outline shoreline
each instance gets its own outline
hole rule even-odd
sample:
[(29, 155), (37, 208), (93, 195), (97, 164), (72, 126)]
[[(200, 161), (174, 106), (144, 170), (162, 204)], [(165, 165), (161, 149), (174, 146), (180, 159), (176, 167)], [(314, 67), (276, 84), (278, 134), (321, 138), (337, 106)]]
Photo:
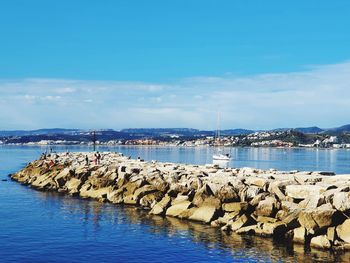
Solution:
[[(140, 148), (179, 148), (216, 148), (220, 147), (229, 148), (233, 148), (256, 149), (279, 149), (286, 150), (290, 149), (317, 150), (341, 150), (350, 151), (350, 148), (320, 147), (304, 147), (296, 146), (286, 147), (280, 146), (276, 147), (270, 146), (258, 146), (260, 147), (254, 146), (215, 146), (205, 145), (191, 146), (179, 145), (181, 146), (175, 145), (135, 145), (119, 144), (113, 145), (97, 144), (95, 148), (101, 147), (105, 148), (112, 147), (110, 148), (124, 147), (133, 148), (131, 147)], [(51, 144), (47, 145), (33, 144), (0, 144), (0, 148), (2, 146), (14, 147), (16, 146), (31, 147), (35, 147), (46, 148), (51, 146), (54, 147), (93, 147), (93, 145), (83, 144)]]
[[(142, 162), (125, 157), (115, 153), (102, 153), (101, 165), (86, 166), (84, 158), (86, 154), (91, 161), (94, 153), (70, 153), (66, 154), (56, 154), (48, 158), (33, 161), (22, 170), (12, 175), (12, 179), (42, 191), (54, 191), (116, 204), (134, 205), (144, 209), (151, 214), (195, 221), (207, 224), (227, 233), (247, 234), (289, 240), (293, 242), (329, 250), (350, 250), (350, 231), (347, 227), (350, 223), (349, 215), (350, 211), (350, 175), (339, 175), (304, 172), (281, 172), (274, 170), (261, 170), (250, 168), (230, 168), (222, 169), (212, 165), (190, 165), (154, 162)], [(52, 166), (48, 163), (51, 158), (55, 162)]]

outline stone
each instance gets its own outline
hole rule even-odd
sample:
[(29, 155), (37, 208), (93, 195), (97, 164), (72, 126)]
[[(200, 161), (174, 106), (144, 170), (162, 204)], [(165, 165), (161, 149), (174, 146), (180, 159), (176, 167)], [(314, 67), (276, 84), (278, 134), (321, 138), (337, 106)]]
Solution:
[(260, 201), (265, 200), (266, 197), (270, 195), (269, 194), (268, 192), (263, 192), (265, 193), (261, 193), (254, 197), (249, 203), (249, 204), (253, 206), (257, 206), (258, 205)]
[(272, 197), (268, 197), (264, 200), (260, 201), (254, 212), (257, 216), (260, 216), (273, 217), (277, 211), (278, 207), (278, 204), (276, 199)]
[(263, 188), (267, 186), (269, 182), (270, 181), (264, 178), (256, 177), (248, 177), (247, 179), (246, 177), (245, 183), (249, 185), (253, 185), (258, 187)]
[(313, 196), (309, 196), (299, 203), (299, 207), (301, 208), (310, 209), (314, 209), (325, 203), (325, 197), (322, 195), (311, 195)]
[(222, 206), (221, 202), (218, 198), (214, 197), (209, 197), (205, 199), (204, 200), (201, 205), (202, 206), (216, 207), (215, 208), (215, 209), (220, 210), (221, 210), (221, 206)]
[(172, 200), (171, 204), (174, 205), (178, 203), (180, 203), (184, 201), (188, 201), (189, 199), (190, 198), (186, 195), (183, 195), (179, 194), (176, 198)]
[(257, 226), (255, 225), (249, 225), (251, 226), (242, 227), (239, 229), (235, 231), (235, 233), (240, 234), (244, 234), (251, 235), (255, 234), (255, 233)]
[(276, 219), (281, 221), (286, 217), (287, 217), (289, 213), (283, 210), (279, 210), (276, 214), (275, 217)]
[(336, 229), (336, 233), (339, 238), (345, 242), (350, 243), (350, 219), (346, 219), (342, 224), (337, 226)]
[(318, 209), (313, 210), (312, 215), (313, 218), (317, 224), (319, 228), (322, 228), (327, 227), (332, 225), (334, 216), (336, 212), (335, 208), (334, 210), (331, 204), (324, 204), (317, 208)]
[(278, 221), (278, 219), (271, 217), (262, 216), (258, 216), (256, 220), (257, 222), (266, 223), (274, 223)]
[(70, 168), (66, 168), (59, 172), (59, 173), (54, 179), (58, 186), (59, 187), (61, 187), (65, 185), (65, 184), (70, 178), (73, 174), (73, 172)]
[(327, 239), (333, 243), (337, 238), (336, 229), (336, 227), (329, 227), (327, 230)]
[(241, 228), (247, 226), (251, 225), (256, 224), (256, 221), (249, 216), (243, 214), (242, 216), (241, 216), (235, 221), (231, 223), (229, 223), (231, 231), (236, 231)]
[(271, 182), (269, 185), (268, 192), (269, 192), (276, 195), (280, 201), (288, 201), (289, 197), (286, 196), (284, 192), (285, 189), (287, 185), (289, 185), (295, 183), (294, 181), (274, 181), (276, 182)]
[(246, 202), (232, 202), (230, 203), (226, 203), (222, 204), (222, 210), (226, 212), (235, 212), (246, 211), (248, 208), (249, 204)]
[(342, 212), (348, 211), (350, 208), (350, 192), (336, 192), (338, 193), (334, 193), (333, 198), (333, 206), (338, 210)]
[(300, 228), (295, 228), (293, 231), (293, 242), (300, 243), (304, 244), (307, 237), (307, 232), (305, 228), (303, 227), (298, 227)]
[(227, 185), (222, 187), (217, 191), (217, 192), (216, 196), (223, 202), (227, 203), (228, 202), (234, 202), (239, 201), (239, 197), (234, 188), (234, 187)]
[(50, 173), (45, 173), (47, 174), (44, 174), (35, 178), (36, 179), (32, 181), (31, 185), (35, 188), (42, 190), (50, 190), (57, 189), (57, 185), (55, 181), (53, 179), (54, 175), (53, 177)]
[(298, 219), (300, 214), (301, 210), (293, 210), (295, 211), (291, 212), (286, 216), (280, 219), (287, 227), (287, 229), (292, 229), (300, 227), (300, 224)]
[(183, 201), (169, 207), (166, 211), (166, 215), (169, 216), (177, 217), (178, 216), (183, 212), (191, 207), (192, 203), (188, 201)]
[(80, 187), (81, 189), (82, 181), (80, 179), (74, 178), (72, 178), (66, 182), (65, 187), (66, 187), (68, 192), (71, 194), (75, 194), (79, 193)]
[(157, 202), (161, 200), (163, 196), (163, 193), (159, 191), (155, 192), (154, 192), (147, 194), (141, 198), (139, 202), (141, 206), (146, 207), (153, 208), (153, 207), (156, 203)]
[(189, 217), (190, 220), (199, 221), (206, 223), (209, 223), (213, 220), (217, 218), (217, 211), (215, 207), (211, 206), (202, 206), (196, 209), (195, 208), (193, 215)]
[(91, 187), (88, 188), (83, 190), (83, 186), (80, 191), (80, 196), (83, 198), (103, 199), (106, 198), (106, 200), (108, 195), (111, 191), (111, 188), (109, 187), (102, 188), (96, 189), (94, 189)]
[(150, 212), (150, 214), (159, 215), (164, 215), (166, 210), (169, 206), (171, 202), (171, 200), (170, 196), (167, 195), (163, 197), (161, 201), (155, 204)]
[(282, 222), (276, 222), (272, 223), (263, 223), (261, 228), (258, 227), (255, 231), (255, 232), (257, 235), (269, 237), (270, 236), (282, 236), (287, 232), (287, 228), (285, 224)]
[(290, 213), (294, 211), (299, 209), (299, 208), (298, 204), (291, 202), (287, 201), (283, 201), (282, 200), (281, 205), (282, 210), (288, 212), (286, 213)]
[(164, 193), (169, 189), (169, 184), (163, 180), (159, 178), (154, 180), (153, 181), (152, 179), (150, 183), (158, 190)]
[(327, 188), (323, 186), (313, 185), (287, 185), (286, 188), (286, 195), (295, 199), (305, 199), (310, 196), (315, 195), (319, 195), (326, 191), (328, 189)]
[(131, 205), (135, 205), (137, 204), (137, 200), (135, 199), (134, 195), (130, 195), (132, 194), (128, 195), (125, 195), (123, 198), (123, 203), (126, 204)]
[(307, 229), (307, 230), (310, 234), (314, 234), (316, 230), (326, 227), (331, 226), (333, 222), (333, 218), (336, 211), (330, 204), (326, 204), (314, 209), (304, 210), (300, 212), (299, 217), (298, 219), (301, 225), (302, 226)]
[(260, 193), (264, 190), (263, 189), (259, 187), (255, 186), (249, 186), (246, 190), (244, 198), (242, 198), (242, 201), (249, 201), (253, 199), (255, 197)]
[(331, 248), (331, 243), (328, 239), (326, 235), (318, 235), (320, 236), (313, 237), (310, 242), (310, 246), (318, 248), (327, 249)]
[(133, 195), (133, 199), (138, 203), (141, 198), (146, 195), (158, 191), (153, 185), (145, 185), (135, 190)]
[(224, 225), (228, 224), (230, 220), (231, 221), (235, 221), (239, 216), (239, 212), (229, 212), (231, 213), (226, 213), (221, 217), (220, 217), (216, 220), (215, 220), (217, 224), (217, 226)]
[(192, 207), (180, 213), (177, 217), (181, 219), (188, 219), (193, 215), (197, 208), (196, 207)]

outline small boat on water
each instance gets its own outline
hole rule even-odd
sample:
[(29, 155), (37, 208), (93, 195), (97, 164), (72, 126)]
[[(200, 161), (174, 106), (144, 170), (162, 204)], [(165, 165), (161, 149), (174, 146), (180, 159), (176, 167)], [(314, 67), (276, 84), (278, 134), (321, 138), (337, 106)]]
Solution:
[(225, 153), (221, 152), (224, 150), (220, 149), (221, 144), (220, 141), (220, 116), (218, 113), (218, 128), (216, 132), (216, 135), (214, 141), (214, 145), (216, 145), (219, 147), (217, 151), (213, 155), (213, 161), (228, 161), (231, 159), (231, 155), (229, 153)]
[(217, 153), (219, 154), (213, 154), (213, 160), (218, 160), (229, 161), (231, 159), (231, 155), (227, 153), (228, 154)]

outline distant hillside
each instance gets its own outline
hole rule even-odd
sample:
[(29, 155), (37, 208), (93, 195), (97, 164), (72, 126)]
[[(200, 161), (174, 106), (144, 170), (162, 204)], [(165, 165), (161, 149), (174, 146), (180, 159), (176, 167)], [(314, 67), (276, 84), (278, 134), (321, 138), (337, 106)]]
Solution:
[[(201, 130), (190, 128), (129, 128), (118, 131), (111, 129), (95, 130), (99, 135), (99, 139), (104, 140), (138, 138), (156, 138), (164, 139), (178, 137), (185, 139), (195, 138), (215, 135), (216, 131), (212, 130)], [(52, 128), (50, 129), (24, 130), (6, 130), (0, 131), (0, 137), (23, 137), (27, 136), (27, 138), (21, 138), (26, 140), (33, 139), (32, 136), (37, 136), (43, 138), (42, 135), (46, 135), (50, 136), (55, 135), (84, 136), (91, 132), (92, 130), (71, 129), (57, 128)], [(289, 128), (279, 128), (268, 131), (288, 131), (292, 130), (306, 134), (313, 134), (317, 135), (322, 133), (330, 135), (335, 135), (339, 136), (350, 131), (350, 124), (339, 127), (327, 129), (320, 128), (316, 126), (309, 127)], [(228, 129), (219, 131), (222, 136), (233, 136), (250, 134), (260, 130), (238, 129)], [(55, 138), (63, 138), (59, 136)]]
[(294, 129), (300, 132), (305, 133), (316, 134), (324, 131), (324, 129), (322, 129), (316, 126), (311, 127), (297, 128)]
[(228, 136), (233, 135), (243, 135), (250, 134), (255, 132), (254, 130), (242, 129), (229, 129), (227, 130), (223, 130), (219, 132), (221, 133), (219, 134)]
[(350, 132), (350, 124), (346, 124), (348, 125), (344, 125), (336, 128), (328, 129), (328, 131), (339, 132)]
[(69, 129), (57, 128), (53, 128), (52, 129), (48, 129), (28, 130), (12, 130), (5, 131), (7, 130), (0, 131), (0, 136), (6, 137), (9, 136), (25, 136), (36, 135), (55, 134), (68, 134), (75, 133), (81, 130), (77, 129)]
[(200, 131), (196, 129), (188, 128), (130, 128), (128, 129), (122, 129), (121, 132), (126, 133), (131, 135), (148, 136), (160, 136), (169, 135), (188, 136), (193, 136), (199, 133), (200, 133)]
[(198, 129), (186, 128), (128, 128), (126, 129), (122, 129), (121, 132), (134, 133), (140, 133), (144, 132), (151, 133), (163, 133), (168, 132), (166, 133), (179, 132), (196, 132), (200, 131)]

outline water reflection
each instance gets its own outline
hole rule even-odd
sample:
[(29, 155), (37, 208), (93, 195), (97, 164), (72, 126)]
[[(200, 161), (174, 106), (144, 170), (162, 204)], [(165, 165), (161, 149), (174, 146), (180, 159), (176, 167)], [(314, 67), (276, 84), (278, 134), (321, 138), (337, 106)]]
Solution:
[(65, 216), (65, 220), (72, 220), (81, 219), (84, 226), (86, 238), (90, 235), (87, 231), (89, 224), (92, 224), (94, 230), (93, 235), (98, 236), (100, 231), (104, 231), (110, 224), (115, 225), (127, 225), (130, 232), (145, 231), (153, 235), (165, 236), (169, 239), (174, 238), (183, 239), (187, 246), (191, 246), (189, 242), (203, 246), (207, 250), (211, 251), (215, 250), (218, 253), (230, 253), (233, 260), (243, 260), (249, 258), (257, 261), (288, 262), (311, 262), (315, 261), (334, 262), (349, 262), (350, 257), (350, 253), (336, 253), (313, 249), (305, 251), (304, 246), (270, 239), (243, 235), (226, 235), (216, 228), (193, 222), (169, 217), (165, 218), (149, 215), (147, 212), (134, 207), (115, 205), (88, 200), (83, 200), (54, 193), (48, 193), (38, 192), (37, 196), (47, 205), (59, 207), (60, 212)]
[(217, 165), (221, 168), (229, 168), (230, 161), (226, 160), (213, 160), (213, 164), (216, 165)]
[[(274, 168), (280, 170), (298, 170), (311, 171), (320, 170), (333, 171), (337, 173), (350, 173), (350, 149), (315, 149), (293, 148), (249, 148), (236, 147), (225, 149), (232, 154), (232, 158), (229, 163), (229, 167), (252, 167), (260, 169), (269, 169)], [(134, 158), (140, 157), (146, 160), (156, 160), (166, 162), (197, 164), (207, 164), (212, 163), (212, 156), (215, 149), (208, 147), (169, 147), (143, 146), (114, 146), (116, 147), (99, 146), (96, 150), (103, 151), (108, 151), (121, 152), (125, 155)], [(44, 149), (40, 147), (32, 146), (0, 146), (0, 148), (4, 155), (0, 155), (0, 163), (6, 163), (2, 159), (12, 155), (14, 161), (18, 162), (20, 158), (27, 161), (38, 157)], [(60, 152), (68, 150), (73, 152), (76, 151), (91, 151), (93, 148), (86, 146), (55, 146), (55, 151)]]

